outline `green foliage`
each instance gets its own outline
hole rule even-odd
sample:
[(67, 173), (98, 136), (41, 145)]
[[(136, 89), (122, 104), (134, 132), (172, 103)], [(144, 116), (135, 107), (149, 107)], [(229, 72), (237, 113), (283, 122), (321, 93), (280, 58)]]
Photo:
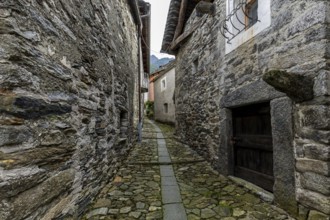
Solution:
[(154, 103), (153, 101), (149, 101), (149, 100), (145, 103), (146, 115), (148, 118), (153, 118), (154, 116)]

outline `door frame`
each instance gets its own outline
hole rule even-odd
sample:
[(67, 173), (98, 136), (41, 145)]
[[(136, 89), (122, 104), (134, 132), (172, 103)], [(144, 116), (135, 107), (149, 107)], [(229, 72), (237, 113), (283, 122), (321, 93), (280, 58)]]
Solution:
[(295, 191), (295, 160), (293, 142), (294, 138), (293, 127), (293, 102), (285, 94), (277, 91), (262, 80), (258, 80), (235, 90), (222, 97), (220, 101), (220, 136), (219, 155), (219, 172), (224, 175), (234, 175), (234, 160), (233, 144), (230, 138), (233, 136), (232, 117), (232, 108), (264, 102), (270, 102), (271, 119), (273, 143), (273, 158), (274, 180), (273, 192), (274, 196), (274, 201), (282, 207), (286, 209), (296, 208), (297, 206)]

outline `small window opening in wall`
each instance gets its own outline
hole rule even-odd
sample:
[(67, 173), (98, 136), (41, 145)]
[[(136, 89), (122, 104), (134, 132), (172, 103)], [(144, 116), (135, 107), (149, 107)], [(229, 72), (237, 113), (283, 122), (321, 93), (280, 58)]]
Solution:
[(257, 23), (258, 19), (258, 0), (247, 0), (247, 3), (245, 7), (246, 16), (245, 17), (245, 23), (246, 29), (252, 26), (256, 23)]
[(168, 103), (164, 103), (164, 112), (167, 113), (168, 113)]
[(193, 62), (193, 65), (192, 70), (193, 68), (193, 73), (197, 73), (198, 69), (198, 63), (199, 65), (198, 59), (199, 58), (195, 59)]
[(161, 89), (162, 91), (166, 89), (166, 78), (164, 78), (163, 80), (162, 78), (161, 85)]
[(120, 117), (120, 138), (125, 138), (127, 137), (128, 125), (128, 115), (127, 111), (123, 110), (122, 112), (121, 110)]

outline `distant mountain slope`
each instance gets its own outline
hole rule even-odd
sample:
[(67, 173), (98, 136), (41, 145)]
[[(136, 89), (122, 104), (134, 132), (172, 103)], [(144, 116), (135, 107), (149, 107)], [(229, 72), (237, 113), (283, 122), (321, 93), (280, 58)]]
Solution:
[(166, 58), (168, 57), (162, 58), (160, 59), (155, 56), (156, 55), (151, 55), (150, 60), (150, 72), (152, 73), (160, 67), (168, 63), (173, 60), (175, 59), (173, 58)]

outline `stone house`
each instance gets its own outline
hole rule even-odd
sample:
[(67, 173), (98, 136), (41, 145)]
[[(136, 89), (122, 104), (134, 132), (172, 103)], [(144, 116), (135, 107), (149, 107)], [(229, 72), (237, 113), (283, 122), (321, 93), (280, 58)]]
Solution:
[(175, 91), (176, 111), (176, 133), (179, 138), (191, 146), (200, 154), (210, 161), (221, 174), (239, 177), (262, 187), (273, 193), (275, 203), (301, 219), (326, 219), (330, 214), (330, 94), (330, 71), (329, 67), (330, 47), (330, 2), (325, 0), (317, 1), (246, 0), (211, 0), (205, 1), (171, 0), (161, 51), (176, 55), (176, 87)]
[(147, 45), (150, 41), (150, 5), (141, 0), (119, 1), (82, 1), (8, 0), (0, 2), (0, 220), (35, 219), (79, 219), (86, 207), (113, 176), (137, 138), (137, 126), (141, 123), (143, 92), (147, 85), (142, 84), (145, 74), (149, 72), (149, 59), (150, 53)]
[(175, 124), (175, 106), (174, 102), (175, 80), (175, 61), (171, 61), (171, 62), (165, 65), (159, 70), (157, 76), (150, 82), (154, 83), (154, 116), (155, 120), (164, 123)]

